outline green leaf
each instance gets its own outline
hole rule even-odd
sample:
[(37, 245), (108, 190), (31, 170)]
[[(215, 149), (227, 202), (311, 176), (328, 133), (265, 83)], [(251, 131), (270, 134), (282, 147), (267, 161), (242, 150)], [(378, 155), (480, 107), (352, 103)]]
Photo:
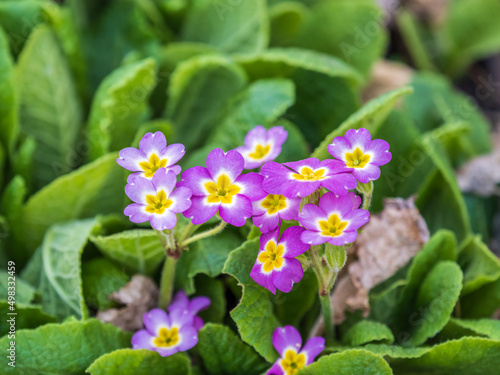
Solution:
[(18, 175), (24, 179), (26, 186), (27, 191), (33, 191), (33, 177), (34, 163), (33, 158), (36, 147), (36, 143), (33, 137), (28, 137), (23, 140), (20, 144), (18, 148), (11, 157), (11, 164), (12, 170), (15, 175)]
[[(296, 103), (287, 113), (287, 118), (291, 118), (296, 125), (300, 128), (310, 143), (315, 146), (354, 111), (358, 109), (358, 97), (355, 89), (362, 79), (356, 71), (340, 60), (328, 55), (297, 48), (274, 48), (258, 54), (242, 55), (235, 57), (236, 62), (243, 66), (251, 80), (267, 78), (288, 78), (294, 81), (296, 89)], [(337, 108), (333, 112), (332, 108)]]
[(485, 319), (477, 320), (465, 320), (452, 318), (439, 335), (439, 339), (443, 341), (447, 341), (451, 339), (459, 339), (464, 336), (480, 336), (489, 338), (493, 340), (500, 341), (500, 320)]
[(351, 115), (337, 128), (326, 137), (313, 153), (312, 156), (321, 159), (331, 158), (327, 150), (327, 145), (331, 144), (334, 138), (338, 136), (344, 136), (345, 132), (351, 129), (358, 129), (362, 127), (368, 129), (371, 133), (375, 133), (379, 127), (386, 119), (399, 99), (411, 93), (412, 89), (408, 87), (404, 87), (390, 92), (371, 100), (360, 109)]
[(422, 146), (437, 168), (420, 187), (416, 204), (425, 220), (432, 234), (441, 229), (452, 229), (459, 240), (463, 240), (471, 230), (469, 218), (465, 202), (457, 183), (453, 169), (445, 152), (441, 144), (432, 136), (423, 137)]
[(277, 357), (277, 353), (272, 344), (272, 335), (274, 331), (280, 324), (273, 313), (273, 305), (268, 296), (270, 292), (257, 285), (250, 277), (250, 272), (254, 264), (258, 253), (259, 243), (259, 238), (246, 242), (238, 248), (231, 252), (224, 266), (223, 272), (232, 276), (237, 280), (243, 289), (243, 294), (239, 304), (230, 314), (237, 326), (242, 340), (249, 344), (262, 356), (269, 362), (273, 362)]
[(25, 262), (28, 255), (24, 251), (23, 247), (19, 245), (23, 237), (23, 229), (22, 225), (23, 217), (22, 215), (23, 201), (26, 195), (26, 187), (23, 178), (19, 176), (15, 176), (9, 183), (4, 190), (0, 204), (0, 210), (4, 216), (9, 226), (9, 234), (5, 241), (9, 246), (7, 252), (10, 257), (21, 265)]
[(429, 273), (423, 282), (417, 295), (414, 307), (415, 309), (409, 320), (409, 335), (407, 341), (400, 332), (401, 341), (404, 346), (417, 346), (424, 343), (427, 339), (435, 336), (447, 323), (460, 295), (462, 284), (462, 273), (459, 267), (455, 262), (445, 261), (437, 264)]
[(104, 310), (116, 306), (116, 303), (107, 298), (110, 294), (119, 290), (129, 282), (129, 277), (119, 268), (113, 263), (104, 258), (96, 258), (84, 263), (82, 269), (82, 282), (84, 299), (88, 305), (100, 310)]
[(32, 286), (17, 275), (11, 276), (5, 271), (1, 270), (0, 273), (0, 296), (7, 298), (8, 292), (8, 287), (14, 286), (15, 290), (15, 302), (21, 304), (28, 304), (32, 302), (35, 297), (35, 290)]
[(209, 277), (209, 276), (201, 274), (195, 278), (195, 285), (196, 291), (195, 296), (205, 296), (210, 298), (211, 303), (208, 309), (201, 311), (198, 315), (202, 318), (204, 322), (210, 322), (221, 323), (226, 315), (226, 304), (225, 289), (223, 281)]
[(22, 211), (24, 220), (23, 227), (24, 233), (29, 233), (29, 236), (25, 236), (25, 242), (27, 250), (32, 253), (41, 242), (45, 231), (54, 223), (95, 216), (97, 214), (104, 214), (121, 212), (124, 200), (123, 186), (125, 185), (125, 175), (123, 171), (116, 163), (117, 154), (110, 154), (82, 167), (74, 172), (59, 178), (32, 196), (27, 202)]
[(94, 160), (110, 151), (115, 151), (131, 145), (135, 134), (142, 122), (146, 120), (148, 112), (148, 98), (156, 84), (156, 62), (152, 59), (147, 59), (118, 68), (105, 78), (96, 92), (89, 117), (88, 133), (91, 144), (90, 160)]
[[(32, 329), (45, 324), (56, 322), (56, 318), (43, 312), (41, 306), (24, 304), (24, 303), (17, 302), (17, 292), (16, 296), (15, 313), (18, 314), (14, 316), (15, 320), (15, 331), (23, 329)], [(0, 300), (0, 314), (6, 318), (0, 325), (0, 337), (9, 333), (11, 328), (10, 323), (6, 320), (14, 317), (7, 314), (12, 311), (10, 309), (11, 305), (5, 300)], [(2, 296), (6, 296), (6, 294), (2, 294)]]
[(285, 1), (271, 6), (269, 10), (270, 24), (271, 31), (270, 40), (270, 46), (291, 46), (305, 24), (307, 17), (311, 15), (309, 9), (298, 1)]
[(500, 26), (497, 21), (500, 16), (500, 4), (494, 0), (462, 0), (451, 2), (448, 8), (447, 15), (443, 28), (439, 30), (438, 37), (442, 39), (445, 47), (445, 55), (442, 60), (444, 66), (443, 71), (452, 76), (456, 77), (464, 72), (473, 62), (494, 54), (500, 51)]
[[(14, 76), (14, 65), (12, 57), (10, 53), (8, 38), (0, 26), (0, 138), (5, 150), (12, 152), (14, 148), (15, 143), (19, 130), (19, 99), (17, 93), (14, 88), (15, 87)], [(1, 10), (2, 4), (0, 4)]]
[(215, 46), (221, 51), (226, 53), (243, 52), (254, 52), (262, 50), (268, 45), (269, 31), (266, 0), (242, 1), (232, 3), (208, 0), (197, 0), (188, 14), (181, 34), (184, 40), (205, 43)]
[(338, 375), (388, 375), (392, 374), (391, 368), (383, 358), (368, 351), (355, 349), (357, 350), (348, 350), (343, 352), (321, 357), (318, 361), (298, 371), (296, 375), (321, 375), (325, 374)]
[(257, 375), (262, 373), (268, 366), (256, 352), (251, 347), (246, 344), (232, 331), (226, 326), (214, 324), (206, 324), (199, 333), (199, 338), (198, 347), (206, 369), (209, 374), (218, 375), (231, 375), (237, 373), (241, 373), (249, 375)]
[(386, 344), (392, 344), (394, 341), (394, 337), (390, 329), (386, 325), (374, 321), (362, 320), (349, 329), (342, 339), (343, 345), (360, 346), (372, 342), (378, 342)]
[(221, 234), (198, 241), (189, 246), (189, 251), (184, 253), (180, 259), (176, 267), (176, 278), (175, 283), (178, 288), (185, 290), (188, 295), (194, 293), (194, 277), (199, 274), (204, 274), (214, 278), (222, 272), (225, 263), (228, 258), (229, 253), (239, 245), (242, 241), (241, 237), (236, 234), (233, 231), (227, 230)]
[(153, 230), (142, 229), (138, 230), (131, 230), (125, 231), (108, 236), (92, 236), (91, 240), (101, 252), (102, 254), (123, 266), (132, 273), (140, 273), (150, 275), (156, 270), (165, 257), (165, 252), (160, 242), (157, 234)]
[[(494, 374), (500, 366), (500, 342), (481, 338), (472, 338), (466, 337), (459, 340), (450, 341), (433, 347), (427, 350), (427, 352), (413, 358), (395, 358), (391, 360), (391, 366), (396, 374), (412, 375), (432, 373), (442, 375), (469, 375)], [(414, 348), (415, 351), (422, 348)]]
[(459, 253), (458, 262), (464, 272), (464, 284), (462, 292), (462, 296), (468, 294), (476, 290), (485, 285), (500, 279), (500, 261), (481, 240), (479, 236), (469, 236), (461, 246)]
[(462, 297), (460, 301), (461, 316), (464, 318), (474, 319), (483, 318), (488, 318), (492, 316), (494, 312), (500, 308), (500, 279), (492, 283), (485, 285), (473, 292)]
[[(48, 324), (33, 330), (21, 330), (16, 333), (16, 367), (4, 366), (4, 374), (43, 375), (61, 374), (72, 375), (81, 375), (94, 360), (107, 353), (117, 349), (130, 346), (131, 334), (121, 331), (112, 325), (103, 323), (95, 319), (84, 321), (76, 321), (60, 324)], [(10, 340), (6, 335), (0, 341), (0, 347), (9, 348)]]
[(79, 318), (87, 319), (88, 313), (83, 296), (81, 269), (81, 255), (89, 237), (96, 228), (97, 224), (95, 218), (63, 224), (54, 225), (47, 231), (41, 248), (42, 270), (38, 289), (42, 299), (42, 306), (44, 311), (61, 319), (74, 315)]
[(208, 130), (211, 130), (220, 111), (235, 94), (241, 90), (246, 83), (246, 76), (244, 71), (228, 59), (220, 56), (211, 55), (192, 58), (180, 64), (173, 73), (168, 91), (170, 100), (166, 112), (168, 117), (176, 126), (177, 135), (188, 149), (195, 146), (206, 136)]
[(20, 115), (22, 132), (33, 137), (37, 145), (34, 154), (34, 181), (35, 187), (40, 188), (61, 175), (71, 170), (75, 162), (75, 153), (74, 148), (82, 120), (82, 111), (74, 82), (65, 57), (53, 32), (46, 26), (39, 26), (33, 32), (19, 57), (16, 69), (16, 85), (19, 91), (21, 100), (21, 110)]
[(338, 0), (334, 1), (322, 1), (313, 5), (311, 15), (296, 41), (296, 45), (333, 55), (352, 65), (366, 77), (369, 73), (372, 64), (383, 56), (387, 38), (383, 25), (384, 14), (373, 0)]
[(154, 351), (143, 349), (138, 350), (132, 349), (121, 349), (105, 354), (94, 361), (86, 371), (92, 375), (104, 375), (114, 373), (124, 375), (184, 375), (190, 373), (190, 363), (188, 357), (183, 354), (177, 354), (167, 357), (163, 357)]

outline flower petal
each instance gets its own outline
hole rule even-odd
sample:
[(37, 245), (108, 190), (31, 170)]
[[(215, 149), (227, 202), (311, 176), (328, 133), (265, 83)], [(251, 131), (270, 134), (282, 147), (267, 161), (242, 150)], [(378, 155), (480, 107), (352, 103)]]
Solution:
[(280, 355), (283, 358), (288, 349), (293, 349), (297, 354), (300, 350), (302, 345), (302, 339), (298, 331), (292, 326), (287, 326), (283, 327), (279, 327), (274, 331), (272, 339), (273, 345)]
[(218, 148), (213, 150), (208, 154), (206, 164), (208, 170), (214, 181), (223, 173), (227, 175), (232, 183), (242, 172), (244, 165), (244, 159), (238, 151), (231, 150), (225, 153), (222, 149)]
[(169, 198), (172, 202), (171, 207), (170, 205), (169, 210), (175, 213), (181, 213), (187, 210), (192, 204), (190, 199), (192, 195), (191, 190), (185, 187), (179, 187), (170, 194)]
[(347, 141), (351, 144), (353, 150), (359, 147), (363, 151), (365, 151), (371, 141), (371, 136), (368, 130), (364, 128), (358, 129), (351, 129), (346, 132), (344, 136)]
[(282, 358), (278, 359), (268, 371), (266, 374), (267, 375), (286, 375), (286, 374), (281, 365), (281, 359)]
[(286, 202), (287, 206), (286, 208), (279, 211), (279, 215), (281, 219), (286, 220), (298, 220), (298, 216), (299, 212), (301, 198), (286, 198)]
[(269, 290), (271, 293), (276, 294), (276, 288), (273, 283), (272, 280), (272, 272), (266, 274), (263, 270), (263, 266), (260, 262), (256, 261), (250, 273), (250, 276), (256, 283)]
[(246, 196), (250, 201), (254, 201), (259, 200), (266, 197), (267, 193), (262, 189), (262, 182), (264, 177), (257, 173), (250, 172), (252, 173), (242, 174), (236, 178), (235, 182), (241, 189), (239, 194)]
[(353, 230), (355, 231), (344, 231), (340, 236), (336, 237), (323, 237), (331, 244), (337, 246), (341, 246), (345, 245), (349, 243), (353, 243), (356, 240), (357, 236), (357, 231)]
[(181, 351), (186, 351), (194, 347), (198, 342), (198, 333), (196, 329), (192, 326), (185, 326), (179, 331), (180, 341), (178, 345), (178, 349)]
[(343, 137), (340, 136), (333, 139), (332, 144), (328, 145), (327, 147), (327, 151), (335, 158), (341, 160), (345, 162), (346, 161), (345, 154), (348, 153), (352, 152), (353, 149), (350, 143)]
[(328, 218), (333, 212), (340, 212), (342, 218), (343, 217), (353, 210), (353, 202), (352, 198), (348, 195), (343, 195), (339, 196), (332, 192), (328, 192), (322, 196), (319, 201), (319, 206), (323, 211)]
[(135, 148), (131, 147), (123, 148), (119, 153), (119, 158), (116, 160), (119, 165), (128, 170), (133, 171), (143, 171), (139, 164), (141, 162), (147, 160), (145, 155), (139, 150)]
[(184, 156), (185, 152), (185, 146), (181, 144), (177, 143), (176, 144), (172, 144), (166, 147), (163, 151), (160, 156), (160, 159), (167, 159), (167, 166), (172, 166), (176, 163)]
[(186, 218), (190, 218), (193, 224), (197, 225), (202, 224), (208, 221), (212, 217), (216, 214), (219, 208), (220, 204), (212, 204), (206, 203), (207, 197), (191, 196), (191, 206), (187, 210), (182, 213)]
[[(172, 171), (168, 171), (164, 168), (159, 168), (155, 173), (151, 181), (157, 193), (162, 190), (165, 191), (167, 198), (173, 190), (177, 182), (176, 174)], [(135, 179), (134, 182), (135, 185)]]
[(313, 204), (305, 204), (302, 210), (299, 214), (299, 221), (301, 225), (308, 229), (313, 230), (319, 231), (320, 229), (318, 222), (318, 220), (325, 220), (326, 216), (325, 212), (319, 207)]
[(305, 167), (309, 167), (314, 170), (318, 167), (319, 163), (320, 163), (318, 158), (309, 158), (294, 162), (290, 162), (284, 163), (284, 165), (292, 169), (297, 172), (298, 172), (300, 168)]
[(309, 339), (305, 345), (301, 352), (302, 353), (306, 354), (307, 360), (306, 365), (308, 365), (312, 363), (318, 354), (319, 355), (325, 348), (325, 339), (321, 337), (312, 337), (314, 338)]
[(204, 196), (208, 194), (204, 184), (208, 182), (214, 182), (207, 168), (197, 166), (188, 169), (182, 173), (181, 180), (177, 184), (177, 186), (181, 186), (189, 188), (195, 196)]
[(136, 177), (133, 182), (125, 186), (125, 193), (130, 199), (136, 203), (147, 204), (146, 197), (148, 195), (152, 195), (156, 196), (156, 191), (154, 186), (151, 181), (145, 178), (140, 177)]
[(252, 214), (252, 208), (251, 201), (247, 197), (240, 194), (236, 194), (238, 195), (233, 196), (231, 204), (221, 204), (219, 209), (219, 213), (222, 220), (234, 226), (240, 227), (245, 225), (246, 219), (250, 218)]
[(179, 329), (184, 326), (188, 325), (192, 325), (193, 320), (194, 316), (190, 313), (189, 309), (180, 307), (178, 308), (174, 308), (169, 312), (169, 316), (171, 324), (171, 327), (175, 326), (179, 328)]
[(271, 240), (272, 240), (277, 244), (279, 241), (280, 226), (279, 226), (274, 229), (266, 233), (265, 233), (260, 236), (260, 243), (259, 252), (265, 250), (267, 243)]
[(191, 314), (195, 315), (199, 312), (206, 309), (210, 306), (211, 302), (209, 298), (204, 296), (200, 296), (192, 299), (189, 304), (189, 310)]
[(301, 238), (302, 242), (303, 242), (310, 245), (319, 245), (324, 243), (328, 241), (330, 237), (326, 237), (320, 234), (320, 232), (311, 230), (307, 230), (301, 234)]
[(303, 276), (303, 269), (301, 263), (295, 259), (285, 258), (284, 263), (280, 271), (274, 271), (272, 274), (272, 281), (275, 286), (282, 292), (287, 293), (291, 291), (293, 287), (293, 285), (301, 280)]
[(345, 230), (348, 231), (356, 230), (367, 223), (369, 221), (370, 215), (369, 211), (362, 209), (356, 209), (346, 214), (343, 218), (349, 221), (349, 223)]
[(254, 225), (259, 228), (262, 233), (267, 233), (270, 231), (274, 230), (279, 225), (280, 221), (280, 219), (278, 213), (271, 214), (265, 213), (257, 216), (253, 216), (252, 220)]
[(324, 187), (338, 195), (346, 195), (350, 189), (355, 189), (357, 185), (356, 178), (350, 173), (339, 173), (341, 174), (336, 174), (322, 181), (321, 184)]
[(143, 320), (145, 327), (150, 334), (156, 337), (159, 335), (160, 328), (165, 327), (170, 327), (170, 321), (169, 317), (165, 311), (158, 308), (156, 308), (151, 310), (143, 315)]
[(353, 176), (360, 182), (365, 183), (376, 180), (380, 177), (381, 172), (379, 167), (373, 164), (368, 163), (364, 168), (359, 168), (352, 172)]
[(139, 144), (139, 150), (145, 155), (148, 160), (153, 153), (160, 157), (167, 145), (166, 139), (163, 133), (157, 130), (154, 134), (150, 132), (145, 134), (141, 140)]
[(375, 165), (379, 166), (387, 164), (391, 159), (392, 155), (389, 151), (390, 147), (389, 143), (384, 140), (378, 139), (374, 139), (376, 140), (372, 140), (365, 151), (371, 155), (370, 162)]
[(164, 214), (151, 214), (150, 218), (151, 226), (158, 231), (169, 230), (174, 228), (177, 222), (177, 215), (168, 209), (165, 209)]
[(141, 204), (134, 203), (127, 206), (124, 211), (124, 214), (129, 217), (129, 220), (134, 223), (142, 223), (150, 220), (151, 214), (145, 211), (146, 206)]
[(303, 243), (300, 238), (305, 229), (299, 226), (293, 226), (286, 229), (283, 233), (279, 241), (279, 245), (284, 245), (285, 249), (284, 253), (284, 257), (289, 258), (293, 258), (297, 256), (302, 254), (309, 249), (309, 245)]
[(131, 340), (132, 348), (135, 349), (143, 349), (156, 350), (156, 348), (153, 344), (153, 339), (154, 341), (155, 336), (151, 335), (147, 330), (143, 329), (138, 331), (133, 335), (133, 336)]
[(157, 348), (153, 349), (161, 355), (159, 356), (166, 357), (171, 356), (179, 351), (179, 347), (177, 346), (173, 346), (175, 347)]

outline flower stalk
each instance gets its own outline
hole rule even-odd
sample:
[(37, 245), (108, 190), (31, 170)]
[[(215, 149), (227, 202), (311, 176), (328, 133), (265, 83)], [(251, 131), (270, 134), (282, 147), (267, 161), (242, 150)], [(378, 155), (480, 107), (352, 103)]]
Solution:
[(208, 237), (210, 237), (219, 233), (223, 231), (227, 224), (226, 222), (221, 220), (219, 224), (215, 227), (204, 232), (203, 232), (191, 237), (184, 241), (180, 243), (180, 247), (183, 248), (192, 243)]
[(161, 275), (159, 297), (159, 307), (164, 310), (166, 310), (170, 303), (172, 299), (173, 292), (174, 286), (175, 270), (178, 258), (169, 256), (166, 256)]

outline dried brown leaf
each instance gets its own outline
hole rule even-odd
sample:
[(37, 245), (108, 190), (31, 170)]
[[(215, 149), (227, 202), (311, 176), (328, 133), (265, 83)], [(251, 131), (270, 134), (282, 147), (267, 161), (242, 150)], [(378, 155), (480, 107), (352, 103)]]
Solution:
[(364, 102), (380, 96), (381, 95), (391, 91), (408, 85), (412, 80), (414, 71), (404, 64), (383, 60), (376, 63), (373, 68), (370, 81), (362, 93), (362, 98)]

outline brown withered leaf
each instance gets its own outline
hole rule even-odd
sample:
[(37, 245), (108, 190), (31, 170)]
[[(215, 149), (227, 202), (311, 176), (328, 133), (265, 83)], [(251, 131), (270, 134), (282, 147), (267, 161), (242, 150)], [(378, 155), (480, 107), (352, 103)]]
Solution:
[(372, 216), (368, 224), (364, 226), (353, 246), (353, 252), (358, 257), (348, 265), (347, 271), (337, 284), (332, 299), (335, 320), (338, 324), (345, 319), (344, 310), (354, 311), (359, 309), (363, 310), (365, 317), (369, 312), (368, 293), (371, 288), (393, 275), (398, 270), (408, 263), (413, 256), (418, 252), (429, 239), (429, 232), (425, 222), (414, 204), (414, 196), (407, 200), (399, 198), (388, 199), (384, 200), (384, 209), (380, 214)]
[(136, 331), (143, 328), (143, 314), (157, 306), (158, 296), (159, 291), (153, 280), (142, 275), (134, 275), (128, 284), (118, 291), (111, 294), (108, 298), (125, 306), (120, 308), (113, 308), (98, 312), (96, 318), (102, 321), (110, 323), (126, 331)]
[(368, 101), (388, 92), (408, 85), (413, 78), (414, 70), (404, 64), (383, 60), (376, 63), (375, 64), (372, 69), (370, 81), (362, 93), (362, 98), (364, 102)]

